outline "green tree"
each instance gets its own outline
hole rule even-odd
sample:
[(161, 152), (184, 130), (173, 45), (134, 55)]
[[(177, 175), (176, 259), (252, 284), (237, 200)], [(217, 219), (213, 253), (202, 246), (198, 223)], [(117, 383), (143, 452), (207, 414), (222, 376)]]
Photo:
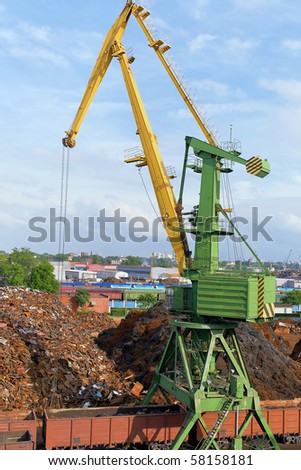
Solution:
[(155, 294), (149, 293), (143, 293), (145, 294), (141, 294), (137, 299), (137, 303), (138, 302), (140, 308), (144, 309), (148, 309), (153, 307), (155, 305), (157, 301), (157, 297)]
[(281, 302), (287, 304), (296, 305), (301, 304), (301, 291), (299, 290), (295, 290), (288, 292), (281, 300)]
[(139, 257), (129, 255), (129, 256), (125, 257), (127, 258), (120, 263), (123, 265), (140, 266), (142, 261), (143, 260)]
[(68, 261), (69, 255), (70, 254), (63, 254), (59, 253), (55, 255), (52, 255), (51, 257), (53, 261)]
[(5, 262), (7, 262), (8, 258), (8, 254), (4, 253), (1, 253), (0, 256), (0, 270), (2, 266)]
[(102, 264), (104, 263), (104, 259), (101, 255), (93, 254), (91, 257), (93, 265), (94, 264)]
[(84, 288), (78, 288), (74, 295), (74, 297), (78, 303), (81, 308), (83, 308), (90, 299), (91, 296), (89, 292)]
[(24, 286), (25, 284), (25, 277), (26, 277), (24, 268), (18, 263), (16, 263), (12, 264), (7, 261), (2, 264), (1, 269), (2, 284), (4, 285), (13, 286)]
[(159, 259), (156, 259), (154, 264), (155, 264), (156, 267), (169, 268), (173, 268), (175, 265), (171, 259), (167, 258), (163, 258)]
[(14, 248), (12, 252), (8, 256), (8, 262), (13, 265), (18, 264), (22, 266), (24, 270), (25, 275), (24, 279), (24, 283), (19, 285), (28, 285), (30, 281), (30, 278), (32, 270), (35, 267), (39, 264), (40, 260), (39, 256), (37, 255), (27, 248), (22, 248), (20, 249)]
[(52, 265), (46, 260), (42, 260), (38, 265), (33, 268), (31, 272), (29, 285), (31, 288), (56, 294), (58, 293), (60, 287), (60, 283), (55, 278), (53, 273), (54, 269)]

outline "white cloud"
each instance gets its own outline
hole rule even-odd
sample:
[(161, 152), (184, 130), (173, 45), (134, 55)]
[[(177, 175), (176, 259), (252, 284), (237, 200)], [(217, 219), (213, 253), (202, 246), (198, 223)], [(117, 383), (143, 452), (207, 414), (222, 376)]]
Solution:
[(227, 84), (218, 82), (213, 80), (196, 80), (192, 82), (191, 83), (191, 84), (195, 90), (197, 90), (201, 92), (201, 96), (205, 94), (208, 95), (208, 93), (213, 95), (218, 98), (223, 98), (227, 97), (232, 94), (231, 93), (231, 89)]
[(96, 59), (98, 52), (98, 47), (103, 38), (101, 33), (80, 31), (73, 31), (72, 36), (69, 30), (56, 30), (46, 26), (37, 26), (24, 22), (16, 24), (14, 28), (6, 27), (0, 28), (0, 44), (5, 44), (1, 51), (2, 56), (9, 56), (20, 58), (30, 59), (40, 64), (41, 61), (48, 62), (59, 67), (64, 67), (68, 66), (70, 62), (70, 58), (89, 63)]
[(20, 47), (12, 47), (11, 50), (11, 56), (24, 59), (29, 59), (27, 58), (38, 60), (42, 60), (46, 62), (51, 63), (57, 66), (62, 66), (64, 67), (68, 65), (64, 57), (44, 48), (40, 48), (36, 47), (31, 49), (31, 50)]
[(254, 184), (254, 180), (249, 180), (247, 181), (236, 181), (233, 183), (232, 188), (235, 200), (244, 201), (253, 201), (255, 197), (256, 198), (257, 198), (259, 193), (259, 189)]
[(211, 60), (212, 56), (217, 57), (223, 62), (235, 62), (236, 65), (247, 57), (249, 52), (254, 50), (259, 44), (258, 40), (252, 40), (235, 36), (226, 38), (211, 34), (200, 34), (190, 42), (188, 46), (191, 53), (201, 52), (206, 54), (207, 60)]
[(235, 37), (232, 38), (227, 40), (226, 43), (226, 47), (234, 54), (238, 53), (240, 54), (244, 52), (252, 49), (257, 46), (257, 42), (255, 41), (247, 40), (243, 40), (239, 38)]
[(185, 8), (189, 15), (197, 19), (203, 19), (207, 14), (207, 8), (209, 4), (209, 0), (195, 0), (192, 6), (191, 0), (177, 0), (180, 5), (180, 6)]
[(250, 116), (255, 113), (267, 113), (270, 109), (268, 104), (259, 100), (244, 99), (239, 101), (235, 100), (230, 101), (224, 103), (210, 104), (210, 108), (214, 114), (219, 115), (232, 114), (234, 117), (238, 113), (245, 113)]
[(299, 184), (297, 185), (301, 185), (301, 175), (299, 174), (295, 174), (295, 173), (291, 175), (291, 179), (297, 183)]
[(153, 32), (153, 36), (155, 32), (154, 29), (160, 28), (159, 29), (173, 30), (173, 28), (169, 25), (166, 22), (166, 21), (161, 18), (151, 16), (147, 21), (149, 29)]
[(39, 46), (41, 42), (47, 42), (49, 39), (50, 32), (49, 28), (32, 26), (26, 23), (18, 24), (15, 29), (7, 28), (0, 29), (0, 43), (4, 41), (6, 45), (2, 51), (2, 55), (10, 55), (14, 57), (38, 60), (44, 60), (56, 65), (64, 65), (66, 62), (60, 54), (55, 53), (49, 46), (47, 48)]
[(289, 79), (283, 80), (285, 79), (281, 79), (271, 80), (263, 79), (258, 82), (262, 87), (270, 91), (276, 92), (279, 96), (289, 101), (295, 102), (301, 100), (301, 80)]
[(301, 40), (291, 39), (286, 39), (282, 41), (282, 47), (295, 54), (301, 52)]
[(216, 41), (217, 37), (215, 35), (207, 34), (200, 34), (194, 39), (190, 42), (189, 47), (190, 52), (195, 52), (201, 50), (206, 50), (210, 44), (211, 44)]
[(27, 23), (21, 23), (20, 26), (20, 30), (23, 31), (26, 36), (29, 37), (33, 38), (35, 40), (45, 42), (49, 40), (50, 34), (50, 29), (49, 27), (41, 26), (34, 26)]
[(14, 30), (7, 28), (1, 28), (0, 31), (0, 41), (2, 40), (6, 42), (6, 43), (13, 44), (17, 42), (17, 38), (18, 38), (16, 33)]
[[(195, 13), (195, 17), (198, 19), (200, 19), (206, 16), (206, 9), (209, 3), (209, 0), (196, 0), (195, 4), (194, 5), (193, 10)], [(189, 0), (189, 7), (191, 6), (191, 2)]]
[(255, 10), (259, 8), (268, 7), (275, 7), (284, 3), (283, 2), (282, 0), (253, 0), (248, 2), (244, 0), (232, 0), (234, 5), (234, 7), (247, 10)]
[(291, 232), (291, 231), (298, 234), (301, 234), (301, 217), (293, 213), (283, 213), (283, 212), (279, 214), (279, 217), (283, 223), (282, 227), (283, 226), (287, 232)]
[(0, 221), (2, 228), (3, 231), (5, 227), (12, 228), (16, 228), (20, 226), (20, 225), (24, 225), (24, 221), (19, 219), (18, 217), (11, 214), (5, 213), (6, 212), (1, 212), (0, 215)]

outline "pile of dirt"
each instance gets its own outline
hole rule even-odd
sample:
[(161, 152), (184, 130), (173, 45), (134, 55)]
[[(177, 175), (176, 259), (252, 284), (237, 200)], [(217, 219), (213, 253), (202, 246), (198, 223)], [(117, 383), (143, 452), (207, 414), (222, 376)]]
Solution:
[(296, 345), (295, 345), (291, 355), (291, 358), (295, 360), (296, 361), (301, 362), (301, 338)]
[(129, 376), (133, 375), (136, 380), (142, 383), (145, 388), (150, 385), (155, 367), (159, 362), (168, 339), (171, 328), (169, 323), (172, 317), (168, 311), (164, 302), (160, 301), (151, 309), (147, 311), (137, 310), (132, 311), (117, 327), (108, 329), (102, 332), (96, 340), (96, 342), (101, 349), (106, 351), (107, 355), (115, 362), (119, 369), (125, 376)]
[(40, 412), (46, 407), (65, 407), (102, 406), (106, 404), (116, 404), (127, 399), (128, 391), (115, 363), (95, 345), (95, 338), (100, 332), (115, 325), (114, 320), (103, 314), (91, 313), (87, 316), (74, 314), (60, 303), (58, 297), (47, 293), (19, 287), (0, 288), (0, 409), (34, 409)]
[[(301, 323), (292, 319), (288, 319), (260, 325), (254, 325), (242, 322), (237, 330), (237, 335), (252, 384), (258, 392), (261, 400), (286, 400), (301, 396), (301, 362), (296, 362), (290, 356), (295, 345), (301, 337)], [(106, 351), (109, 357), (114, 360), (121, 371), (127, 374), (133, 374), (136, 380), (142, 383), (146, 390), (149, 387), (155, 366), (159, 363), (168, 339), (171, 329), (169, 321), (172, 317), (168, 311), (164, 302), (160, 302), (152, 309), (144, 313), (140, 311), (134, 312), (121, 322), (117, 328), (109, 329), (102, 332), (96, 341), (100, 348)]]
[[(296, 362), (290, 357), (291, 353), (290, 341), (276, 332), (279, 320), (275, 320), (269, 323), (258, 325), (254, 325), (246, 323), (241, 323), (237, 331), (237, 336), (252, 384), (257, 391), (262, 400), (287, 400), (301, 397), (301, 363)], [(290, 324), (291, 319), (281, 320), (282, 324)], [(294, 341), (298, 341), (298, 336), (292, 334)], [(301, 335), (301, 327), (300, 329), (299, 338)]]

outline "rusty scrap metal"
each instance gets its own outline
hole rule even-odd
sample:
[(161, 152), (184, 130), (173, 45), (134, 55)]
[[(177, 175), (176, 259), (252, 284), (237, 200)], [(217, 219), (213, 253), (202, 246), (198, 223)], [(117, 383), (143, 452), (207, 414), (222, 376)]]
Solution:
[(88, 402), (93, 406), (98, 406), (113, 402), (115, 398), (124, 399), (130, 395), (129, 389), (116, 369), (115, 363), (107, 357), (104, 351), (100, 351), (95, 342), (95, 333), (114, 325), (114, 321), (105, 315), (93, 313), (86, 317), (75, 315), (66, 307), (61, 304), (56, 296), (47, 293), (20, 287), (2, 287), (0, 291), (0, 410), (21, 409), (34, 409), (41, 412), (48, 406), (67, 407), (81, 407)]

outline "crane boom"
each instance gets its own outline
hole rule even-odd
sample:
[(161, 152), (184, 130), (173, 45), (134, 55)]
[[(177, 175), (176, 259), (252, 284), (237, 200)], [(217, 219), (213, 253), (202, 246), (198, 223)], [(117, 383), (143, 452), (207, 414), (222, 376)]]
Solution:
[(144, 156), (139, 156), (126, 160), (127, 163), (138, 162), (138, 166), (142, 166), (147, 165), (148, 167), (157, 201), (164, 226), (174, 251), (178, 267), (180, 274), (186, 267), (186, 263), (190, 256), (186, 235), (183, 229), (180, 208), (178, 208), (171, 184), (164, 165), (162, 159), (158, 146), (156, 137), (153, 132), (139, 93), (134, 77), (131, 70), (129, 60), (122, 44), (116, 41), (114, 44), (113, 55), (117, 57), (119, 61), (129, 97), (137, 127), (144, 153)]
[(112, 60), (112, 48), (114, 41), (121, 41), (133, 8), (133, 4), (128, 1), (126, 5), (108, 32), (101, 48), (91, 75), (81, 102), (71, 127), (66, 133), (67, 137), (62, 138), (64, 146), (71, 148), (75, 146), (75, 139), (90, 105), (101, 82)]
[(133, 13), (149, 42), (149, 46), (154, 50), (159, 59), (188, 108), (208, 141), (211, 145), (218, 146), (217, 140), (215, 138), (212, 131), (202, 118), (192, 99), (189, 95), (180, 79), (175, 72), (171, 64), (166, 57), (165, 54), (171, 47), (160, 39), (155, 39), (146, 24), (145, 19), (151, 14), (141, 6), (136, 5), (138, 4), (133, 4)]

